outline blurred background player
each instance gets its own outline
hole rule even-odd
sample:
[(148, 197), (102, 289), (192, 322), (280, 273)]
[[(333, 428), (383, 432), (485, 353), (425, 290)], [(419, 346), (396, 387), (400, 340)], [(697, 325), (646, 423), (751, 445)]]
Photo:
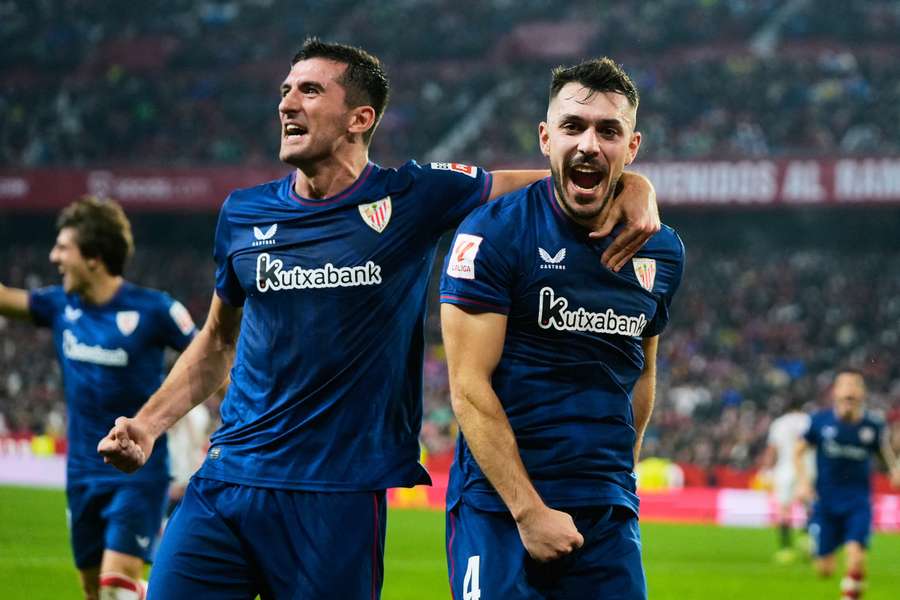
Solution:
[(168, 505), (165, 516), (170, 516), (182, 499), (189, 480), (202, 464), (209, 446), (209, 436), (215, 428), (215, 419), (212, 412), (205, 402), (196, 406), (180, 419), (167, 432), (171, 479), (168, 491)]
[[(150, 580), (150, 593), (166, 600), (227, 597), (372, 598), (381, 594), (386, 511), (384, 489), (430, 482), (418, 460), (427, 283), (440, 236), (483, 202), (543, 177), (545, 171), (488, 171), (454, 163), (408, 164), (387, 170), (369, 161), (369, 144), (389, 98), (389, 81), (378, 59), (358, 48), (310, 40), (296, 56), (282, 85), (278, 112), (282, 134), (279, 158), (296, 169), (282, 179), (232, 193), (221, 208), (215, 242), (216, 286), (206, 324), (158, 391), (133, 419), (121, 418), (97, 447), (107, 460), (130, 472), (142, 467), (159, 435), (219, 386), (231, 367), (231, 381), (207, 458), (167, 527)], [(633, 185), (630, 196), (638, 217), (622, 230), (613, 264), (630, 256), (650, 236), (640, 224), (654, 221), (652, 191)], [(593, 268), (603, 269), (598, 256)]]
[[(794, 464), (795, 450), (798, 442), (809, 429), (810, 416), (802, 411), (802, 399), (798, 396), (791, 396), (785, 413), (772, 421), (769, 430), (765, 452), (762, 463), (762, 469), (769, 469), (776, 512), (775, 516), (778, 530), (778, 549), (774, 557), (777, 562), (786, 563), (793, 561), (797, 557), (792, 538), (792, 508), (795, 500), (797, 475)], [(811, 456), (808, 451), (805, 459), (809, 463)]]
[(900, 467), (890, 443), (883, 420), (865, 409), (866, 387), (861, 372), (844, 368), (836, 374), (831, 392), (834, 407), (813, 414), (808, 430), (795, 448), (795, 466), (798, 476), (798, 499), (809, 502), (813, 497), (813, 490), (805, 459), (806, 448), (815, 447), (816, 466), (815, 499), (810, 529), (816, 555), (815, 566), (821, 576), (830, 576), (835, 568), (834, 552), (843, 546), (846, 552), (846, 573), (841, 582), (841, 599), (854, 599), (862, 597), (865, 574), (865, 554), (870, 534), (872, 516), (871, 493), (871, 456), (880, 454), (890, 472), (892, 485), (900, 487)]
[(169, 476), (165, 444), (137, 477), (129, 477), (106, 464), (96, 452), (96, 438), (103, 435), (118, 415), (136, 411), (162, 382), (164, 350), (168, 347), (181, 351), (197, 332), (186, 308), (163, 292), (140, 287), (123, 279), (123, 270), (134, 248), (130, 223), (120, 206), (114, 201), (83, 198), (64, 208), (57, 220), (58, 235), (49, 257), (62, 276), (62, 284), (32, 291), (0, 287), (0, 314), (31, 320), (36, 326), (52, 328), (63, 377), (68, 416), (67, 508), (72, 548), (86, 600), (135, 600), (143, 597), (142, 577), (145, 563), (150, 561), (165, 507)]
[(664, 226), (620, 273), (597, 267), (597, 258), (610, 240), (589, 237), (623, 170), (636, 157), (642, 138), (635, 128), (639, 94), (629, 75), (608, 58), (554, 70), (546, 119), (539, 127), (540, 149), (549, 160), (552, 176), (474, 211), (459, 227), (441, 279), (442, 327), (447, 352), (452, 402), (461, 430), (447, 494), (447, 559), (453, 598), (583, 598), (637, 600), (647, 595), (642, 562), (634, 468), (654, 402), (658, 337), (669, 321), (669, 307), (683, 273), (684, 247), (672, 229)]

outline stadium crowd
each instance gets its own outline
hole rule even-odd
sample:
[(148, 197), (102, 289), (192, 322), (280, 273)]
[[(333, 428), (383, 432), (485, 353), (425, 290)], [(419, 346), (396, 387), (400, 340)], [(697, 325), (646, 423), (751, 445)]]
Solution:
[[(642, 90), (641, 127), (646, 136), (643, 158), (805, 155), (897, 152), (900, 135), (900, 66), (896, 62), (900, 9), (891, 1), (794, 3), (736, 0), (673, 0), (631, 3), (566, 2), (564, 6), (535, 0), (478, 2), (465, 11), (447, 0), (363, 1), (216, 0), (104, 5), (76, 0), (45, 0), (30, 3), (0, 2), (0, 121), (0, 164), (19, 167), (98, 164), (185, 165), (208, 164), (267, 164), (274, 160), (277, 135), (272, 107), (291, 52), (307, 33), (369, 47), (386, 61), (396, 86), (373, 153), (386, 166), (449, 144), (481, 164), (522, 164), (536, 159), (535, 127), (545, 102), (548, 66), (590, 55), (608, 54), (625, 63)], [(480, 125), (477, 139), (453, 140), (461, 123), (474, 119)]]
[[(766, 443), (768, 426), (781, 413), (790, 397), (805, 399), (809, 410), (823, 405), (835, 365), (853, 365), (863, 369), (871, 391), (869, 406), (885, 414), (900, 434), (900, 360), (894, 351), (900, 342), (900, 254), (870, 247), (850, 248), (844, 242), (829, 247), (818, 242), (796, 244), (760, 230), (754, 234), (756, 242), (725, 244), (697, 233), (709, 215), (687, 215), (688, 270), (682, 292), (673, 310), (673, 321), (661, 340), (657, 405), (645, 441), (645, 453), (707, 468), (722, 465), (742, 470), (756, 465)], [(14, 322), (0, 322), (0, 435), (63, 431), (64, 406), (49, 334)], [(135, 260), (127, 275), (136, 282), (166, 290), (185, 303), (198, 322), (202, 322), (210, 298), (213, 264), (202, 247), (140, 244), (140, 239), (162, 239), (161, 222), (140, 238)], [(432, 303), (425, 370), (425, 423), (422, 432), (423, 445), (433, 454), (453, 449), (456, 428), (449, 402), (449, 392), (436, 303)], [(0, 250), (0, 282), (31, 288), (56, 282), (57, 277), (46, 260), (46, 248), (28, 244)], [(841, 227), (839, 217), (831, 220), (834, 229)]]

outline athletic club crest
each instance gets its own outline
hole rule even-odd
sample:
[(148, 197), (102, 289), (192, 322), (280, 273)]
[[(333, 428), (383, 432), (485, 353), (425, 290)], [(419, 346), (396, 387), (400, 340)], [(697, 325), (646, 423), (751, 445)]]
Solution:
[(656, 273), (656, 263), (655, 259), (641, 258), (633, 258), (632, 261), (636, 277), (641, 286), (648, 291), (652, 291), (654, 285)]
[(371, 203), (358, 205), (359, 212), (365, 223), (374, 230), (379, 233), (383, 232), (390, 220), (392, 212), (392, 205), (390, 195), (378, 201)]
[(139, 322), (140, 314), (136, 311), (120, 311), (116, 313), (116, 323), (120, 331), (123, 335), (127, 336), (134, 332)]

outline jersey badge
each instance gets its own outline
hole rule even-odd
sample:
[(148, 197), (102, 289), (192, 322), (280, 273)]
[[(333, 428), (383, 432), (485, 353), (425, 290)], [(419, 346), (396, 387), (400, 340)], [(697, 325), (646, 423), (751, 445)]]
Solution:
[(169, 309), (170, 318), (171, 317), (181, 333), (184, 335), (188, 335), (194, 330), (195, 326), (189, 312), (180, 302), (176, 301), (172, 303)]
[(276, 223), (271, 225), (265, 232), (255, 225), (253, 229), (255, 240), (252, 244), (253, 247), (264, 245), (273, 245), (277, 242), (273, 239), (278, 229), (278, 224)]
[(363, 220), (367, 225), (378, 233), (383, 232), (390, 220), (392, 213), (392, 204), (390, 196), (386, 197), (376, 202), (358, 205), (358, 209)]
[(875, 432), (873, 428), (869, 427), (862, 427), (859, 431), (859, 437), (860, 441), (864, 444), (869, 444), (873, 442), (875, 438)]
[(464, 279), (475, 280), (474, 262), (483, 238), (479, 236), (461, 233), (457, 235), (456, 240), (452, 249), (447, 268), (447, 275), (460, 279)]
[(566, 249), (564, 248), (560, 249), (555, 255), (551, 256), (548, 251), (540, 247), (538, 249), (539, 255), (543, 262), (539, 268), (544, 269), (553, 269), (564, 270), (567, 268), (562, 263), (566, 256)]
[(653, 291), (656, 273), (656, 263), (655, 259), (643, 258), (633, 258), (632, 261), (635, 274), (638, 281), (643, 288), (649, 291)]
[(64, 317), (66, 321), (73, 322), (77, 321), (81, 317), (84, 312), (80, 309), (74, 308), (66, 304), (64, 311)]
[(116, 313), (116, 323), (121, 333), (126, 336), (130, 335), (135, 331), (140, 319), (140, 314), (136, 311), (120, 311)]
[(446, 170), (460, 173), (476, 179), (477, 175), (478, 167), (457, 163), (437, 162), (433, 162), (429, 164), (433, 170)]

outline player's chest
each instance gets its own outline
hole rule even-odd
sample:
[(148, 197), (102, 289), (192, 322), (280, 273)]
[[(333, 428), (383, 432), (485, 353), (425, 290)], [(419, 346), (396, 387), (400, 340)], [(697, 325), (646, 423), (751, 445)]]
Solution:
[(258, 223), (239, 226), (232, 234), (231, 264), (242, 286), (249, 295), (274, 291), (331, 288), (347, 288), (379, 285), (387, 273), (401, 271), (420, 262), (425, 249), (436, 242), (419, 214), (404, 198), (395, 199), (387, 197), (379, 201), (340, 206), (333, 209), (276, 220), (261, 219)]
[(149, 315), (137, 309), (129, 309), (102, 311), (85, 310), (68, 306), (57, 320), (56, 331), (61, 353), (66, 360), (116, 367), (125, 367), (142, 354), (154, 332)]
[(656, 298), (650, 290), (639, 284), (632, 273), (614, 273), (603, 266), (600, 256), (602, 252), (589, 244), (558, 238), (543, 238), (531, 252), (523, 255), (521, 262), (521, 275), (515, 291), (513, 317), (523, 319), (545, 332), (583, 332), (631, 337), (640, 336), (647, 325), (655, 316), (658, 306)]

